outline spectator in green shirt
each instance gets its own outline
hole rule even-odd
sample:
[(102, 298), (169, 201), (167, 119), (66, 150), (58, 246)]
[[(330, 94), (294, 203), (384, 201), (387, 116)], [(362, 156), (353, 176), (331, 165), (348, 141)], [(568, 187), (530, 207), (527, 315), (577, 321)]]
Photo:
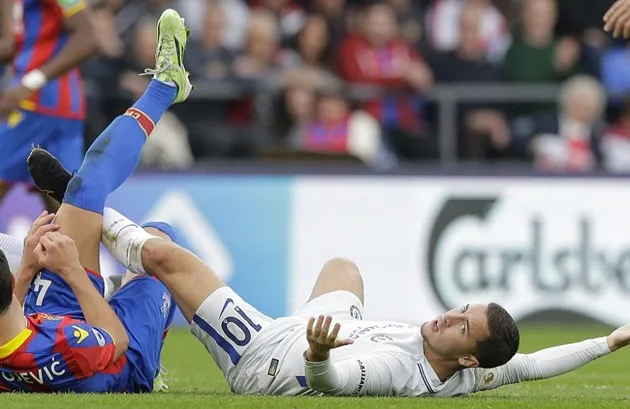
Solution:
[(524, 0), (522, 12), (522, 25), (514, 37), (513, 42), (505, 57), (505, 67), (510, 79), (516, 82), (539, 83), (559, 82), (574, 74), (580, 55), (580, 45), (578, 41), (572, 38), (566, 38), (560, 39), (555, 37), (554, 30), (557, 18), (557, 6), (555, 0)]
[[(577, 72), (576, 66), (580, 56), (581, 49), (578, 41), (568, 37), (560, 39), (555, 36), (554, 30), (557, 19), (557, 7), (556, 0), (523, 0), (521, 15), (521, 24), (506, 55), (504, 62), (505, 72), (508, 80), (518, 83), (559, 83)], [(551, 111), (555, 108), (553, 104), (539, 103), (519, 104), (514, 112), (517, 116), (535, 114)]]

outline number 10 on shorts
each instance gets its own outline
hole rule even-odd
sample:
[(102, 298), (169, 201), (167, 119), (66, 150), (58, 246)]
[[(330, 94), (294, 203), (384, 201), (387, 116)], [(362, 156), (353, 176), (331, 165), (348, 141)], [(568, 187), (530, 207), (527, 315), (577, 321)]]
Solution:
[(193, 318), (193, 322), (204, 332), (212, 338), (216, 343), (229, 357), (233, 365), (237, 365), (243, 353), (262, 328), (262, 326), (254, 322), (243, 309), (236, 305), (232, 299), (227, 299), (223, 308), (219, 316), (219, 328), (215, 328), (204, 319), (197, 315)]

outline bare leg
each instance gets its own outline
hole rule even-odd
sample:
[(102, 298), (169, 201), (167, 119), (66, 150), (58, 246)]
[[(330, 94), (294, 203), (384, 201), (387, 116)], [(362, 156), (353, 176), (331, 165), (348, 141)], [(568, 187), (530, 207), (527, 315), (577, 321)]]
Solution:
[[(145, 272), (158, 278), (170, 291), (186, 319), (191, 322), (202, 303), (212, 294), (225, 285), (214, 271), (192, 253), (175, 244), (152, 236), (124, 216), (111, 209), (106, 209), (102, 240), (115, 258), (133, 271), (140, 273)], [(327, 293), (342, 290), (354, 293), (363, 304), (364, 298), (363, 282), (357, 267), (352, 261), (337, 257), (325, 264), (312, 291), (311, 300)]]
[(100, 264), (99, 260), (100, 248), (100, 233), (102, 225), (102, 215), (97, 213), (81, 209), (67, 203), (63, 203), (60, 207), (55, 217), (54, 221), (59, 227), (59, 232), (73, 239), (77, 247), (80, 261), (83, 267), (99, 274), (100, 274)]
[(364, 290), (363, 281), (358, 268), (355, 263), (348, 259), (342, 258), (334, 258), (327, 262), (323, 267), (313, 288), (309, 301), (328, 293), (341, 290), (350, 292), (354, 294), (364, 303)]
[(214, 292), (225, 285), (211, 268), (207, 266), (194, 254), (172, 242), (155, 237), (121, 214), (110, 208), (106, 208), (104, 214), (104, 222), (102, 234), (102, 242), (109, 250), (116, 260), (133, 272), (141, 274), (145, 273), (155, 276), (168, 288), (186, 319), (191, 322), (202, 303)]
[(55, 221), (60, 227), (60, 232), (71, 237), (77, 245), (81, 263), (87, 268), (99, 273), (99, 253), (102, 225), (102, 214), (107, 196), (121, 185), (134, 171), (139, 161), (143, 146), (156, 123), (173, 102), (178, 92), (177, 86), (153, 79), (142, 96), (125, 114), (116, 118), (90, 146), (78, 171), (69, 182), (65, 182), (68, 173), (58, 161), (46, 157), (45, 151), (34, 149), (29, 158), (29, 170), (36, 185), (43, 191), (53, 191), (58, 198), (59, 189), (64, 191), (63, 202), (59, 210)]
[(150, 239), (144, 243), (141, 257), (145, 269), (164, 283), (171, 293), (187, 321), (191, 322), (200, 305), (216, 290), (225, 286), (216, 273), (194, 254), (176, 244), (159, 239)]

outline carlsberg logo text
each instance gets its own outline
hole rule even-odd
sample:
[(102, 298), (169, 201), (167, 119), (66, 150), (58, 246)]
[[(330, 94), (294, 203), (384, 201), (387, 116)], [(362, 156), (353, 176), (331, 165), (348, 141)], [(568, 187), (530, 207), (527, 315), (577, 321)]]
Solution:
[(578, 235), (570, 240), (572, 244), (554, 248), (546, 246), (544, 235), (545, 226), (540, 220), (534, 219), (526, 222), (529, 226), (529, 234), (522, 248), (502, 248), (498, 245), (479, 247), (472, 243), (452, 255), (452, 267), (453, 283), (462, 291), (476, 291), (494, 288), (509, 291), (518, 290), (514, 285), (515, 274), (524, 271), (528, 273), (532, 285), (541, 291), (548, 292), (566, 291), (575, 286), (582, 287), (590, 292), (597, 292), (608, 286), (612, 286), (624, 292), (630, 292), (630, 248), (614, 251), (595, 248), (591, 240), (592, 223), (586, 218), (578, 221)]
[(573, 212), (541, 204), (540, 210), (530, 208), (526, 212), (513, 201), (508, 205), (501, 203), (499, 197), (476, 197), (472, 198), (451, 198), (445, 202), (434, 220), (426, 251), (426, 268), (436, 295), (445, 308), (452, 308), (467, 302), (500, 302), (516, 315), (524, 316), (532, 312), (549, 309), (563, 309), (581, 312), (615, 323), (620, 312), (630, 307), (630, 234), (621, 232), (623, 220), (616, 224), (611, 214), (602, 214), (596, 210)]

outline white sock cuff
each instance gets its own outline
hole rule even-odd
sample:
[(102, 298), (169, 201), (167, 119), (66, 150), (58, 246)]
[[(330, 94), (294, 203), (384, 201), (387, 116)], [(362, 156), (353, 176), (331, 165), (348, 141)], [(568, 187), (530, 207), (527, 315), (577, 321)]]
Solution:
[(24, 248), (23, 245), (23, 241), (15, 237), (2, 233), (0, 233), (0, 248), (4, 253), (7, 259), (11, 271), (14, 275), (18, 271), (21, 264), (21, 261)]
[(113, 209), (105, 207), (103, 215), (102, 242), (108, 249), (114, 258), (132, 272), (138, 274), (146, 274), (142, 261), (142, 250), (146, 241), (155, 237), (148, 233), (138, 225)]

